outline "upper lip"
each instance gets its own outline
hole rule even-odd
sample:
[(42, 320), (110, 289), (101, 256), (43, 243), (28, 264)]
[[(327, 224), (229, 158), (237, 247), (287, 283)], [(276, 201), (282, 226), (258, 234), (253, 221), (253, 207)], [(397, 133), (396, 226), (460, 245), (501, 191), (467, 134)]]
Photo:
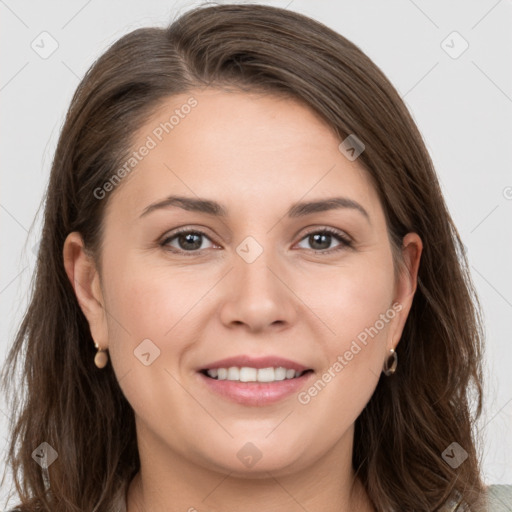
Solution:
[(248, 355), (239, 355), (215, 361), (201, 367), (200, 370), (206, 370), (219, 368), (240, 367), (250, 367), (258, 369), (272, 367), (282, 367), (299, 371), (305, 371), (311, 369), (297, 362), (284, 358), (276, 356), (252, 357)]

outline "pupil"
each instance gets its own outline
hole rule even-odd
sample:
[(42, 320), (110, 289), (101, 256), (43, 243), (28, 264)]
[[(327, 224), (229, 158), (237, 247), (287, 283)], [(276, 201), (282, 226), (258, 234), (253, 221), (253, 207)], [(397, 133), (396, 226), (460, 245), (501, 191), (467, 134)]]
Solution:
[[(317, 247), (317, 249), (324, 249), (329, 247), (330, 243), (331, 235), (327, 234), (323, 233), (325, 234), (315, 234), (310, 236), (310, 244), (312, 238), (313, 242), (312, 243), (313, 249), (316, 242), (317, 244), (317, 240), (320, 236), (324, 239), (324, 247)], [(327, 242), (326, 244), (325, 242), (326, 240)]]
[[(183, 240), (185, 240), (185, 243), (191, 243), (194, 245), (191, 247), (187, 247), (190, 249), (198, 249), (201, 245), (200, 241), (198, 242), (199, 237), (200, 239), (200, 235), (196, 233), (187, 233), (189, 234), (182, 235), (179, 237), (180, 245)], [(196, 237), (196, 241), (195, 246), (191, 240), (192, 237)]]

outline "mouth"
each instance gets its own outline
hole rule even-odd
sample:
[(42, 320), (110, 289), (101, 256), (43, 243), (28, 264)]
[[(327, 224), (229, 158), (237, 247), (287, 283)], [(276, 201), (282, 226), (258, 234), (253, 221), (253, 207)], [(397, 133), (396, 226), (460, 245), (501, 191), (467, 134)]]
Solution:
[(270, 383), (299, 378), (308, 373), (314, 372), (312, 369), (298, 371), (292, 368), (280, 367), (275, 367), (258, 368), (245, 366), (241, 367), (231, 366), (233, 367), (224, 367), (200, 370), (200, 373), (211, 379), (221, 381), (225, 380), (229, 381), (249, 383), (259, 382), (260, 383)]
[(283, 367), (273, 367), (257, 368), (245, 366), (240, 367), (231, 366), (218, 368), (202, 369), (197, 372), (202, 386), (211, 394), (229, 402), (246, 407), (263, 407), (278, 403), (295, 395), (310, 384), (315, 372), (311, 369), (299, 370)]
[(270, 356), (257, 358), (248, 356), (236, 356), (207, 364), (196, 370), (201, 382), (211, 393), (229, 401), (246, 406), (263, 406), (278, 402), (300, 391), (311, 380), (314, 370), (296, 362), (279, 357)]

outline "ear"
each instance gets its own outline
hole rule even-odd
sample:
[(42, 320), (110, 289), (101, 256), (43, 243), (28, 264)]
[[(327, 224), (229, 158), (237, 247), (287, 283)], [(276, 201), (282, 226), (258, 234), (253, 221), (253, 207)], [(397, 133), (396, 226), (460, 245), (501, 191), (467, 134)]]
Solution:
[(63, 250), (63, 257), (65, 270), (73, 288), (79, 304), (88, 321), (92, 337), (101, 349), (108, 348), (108, 334), (106, 314), (104, 303), (103, 295), (100, 284), (100, 277), (92, 258), (86, 253), (82, 237), (79, 232), (72, 232), (67, 237), (64, 243)]
[(390, 335), (388, 350), (396, 347), (400, 340), (406, 320), (410, 311), (417, 286), (417, 278), (421, 255), (423, 247), (422, 241), (418, 234), (410, 232), (403, 238), (402, 247), (402, 254), (404, 262), (404, 267), (398, 277), (395, 287), (395, 297), (392, 304), (399, 303), (401, 306), (393, 326), (393, 330)]

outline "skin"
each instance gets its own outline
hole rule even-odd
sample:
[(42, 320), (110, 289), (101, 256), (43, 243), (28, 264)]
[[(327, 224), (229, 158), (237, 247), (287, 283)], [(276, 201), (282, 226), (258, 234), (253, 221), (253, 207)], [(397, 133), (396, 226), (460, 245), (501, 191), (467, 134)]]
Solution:
[[(142, 145), (151, 131), (194, 95), (199, 104), (145, 157), (108, 198), (101, 273), (84, 251), (80, 233), (70, 233), (63, 248), (65, 267), (96, 344), (109, 350), (110, 363), (135, 414), (141, 469), (128, 489), (128, 511), (300, 511), (321, 512), (374, 510), (351, 465), (355, 421), (374, 392), (389, 350), (398, 344), (414, 295), (423, 242), (415, 232), (404, 237), (402, 251), (407, 269), (395, 279), (384, 214), (376, 192), (358, 161), (349, 161), (337, 148), (341, 141), (316, 114), (296, 100), (216, 89), (205, 89), (169, 98), (138, 132), (134, 150)], [(316, 371), (308, 387), (343, 355), (357, 336), (392, 308), (394, 302), (403, 307), (308, 404), (299, 403), (296, 393), (272, 405), (257, 407), (238, 404), (210, 392), (195, 370), (203, 364), (234, 355), (276, 355), (292, 359)], [(143, 209), (173, 193), (216, 200), (229, 209), (226, 219), (174, 207), (155, 211), (139, 219)], [(346, 208), (315, 213), (303, 218), (286, 218), (285, 213), (292, 203), (341, 195), (353, 199), (368, 211), (370, 222), (358, 211)], [(353, 248), (344, 247), (335, 237), (320, 245), (308, 236), (327, 227), (335, 228), (353, 239)], [(160, 356), (146, 367), (133, 353), (143, 339), (149, 339), (160, 349)], [(183, 225), (206, 233), (196, 244), (175, 238), (164, 247), (158, 244)], [(235, 251), (247, 236), (253, 237), (264, 251), (250, 264)], [(258, 448), (262, 459), (248, 469), (236, 455), (250, 440)], [(190, 254), (192, 245), (195, 255), (172, 253), (170, 248)]]

